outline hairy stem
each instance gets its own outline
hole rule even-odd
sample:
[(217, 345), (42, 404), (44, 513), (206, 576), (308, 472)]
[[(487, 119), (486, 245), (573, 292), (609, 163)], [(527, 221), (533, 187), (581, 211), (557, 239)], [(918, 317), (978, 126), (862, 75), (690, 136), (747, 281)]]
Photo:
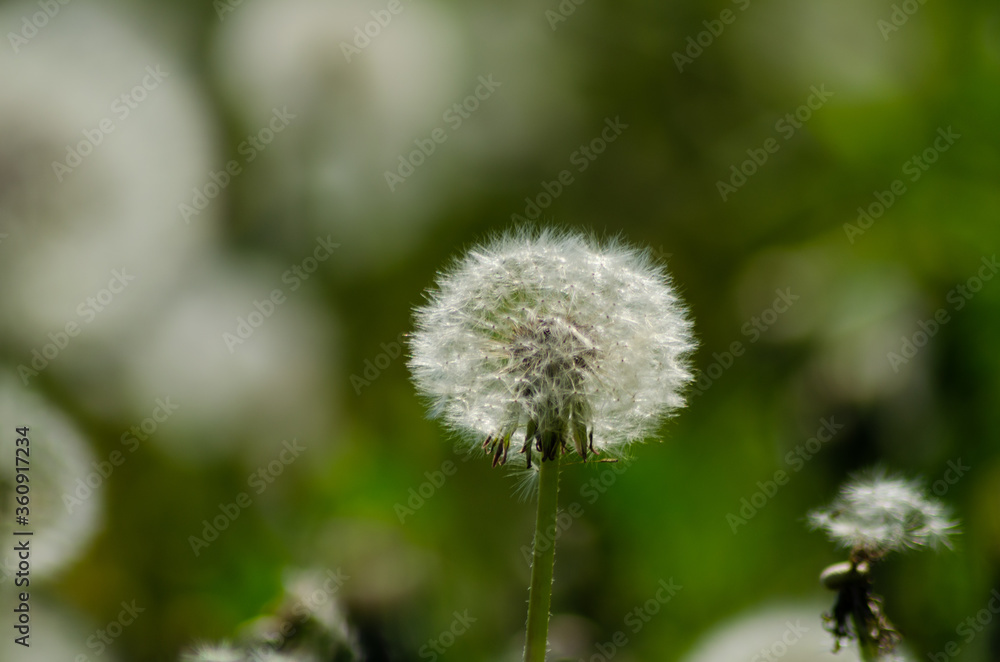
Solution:
[(555, 541), (552, 534), (555, 530), (558, 503), (559, 453), (557, 449), (554, 459), (540, 461), (538, 503), (533, 548), (533, 556), (529, 594), (526, 640), (524, 662), (544, 662), (547, 646), (547, 635), (550, 612), (551, 597), (555, 552)]

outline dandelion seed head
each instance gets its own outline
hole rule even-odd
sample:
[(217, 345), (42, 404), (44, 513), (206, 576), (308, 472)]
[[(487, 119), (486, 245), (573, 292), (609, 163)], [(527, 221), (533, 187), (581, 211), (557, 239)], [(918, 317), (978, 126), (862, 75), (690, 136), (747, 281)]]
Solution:
[(427, 304), (416, 311), (416, 331), (411, 340), (410, 366), (418, 389), (432, 401), (432, 413), (471, 441), (493, 440), (497, 460), (510, 444), (542, 459), (556, 446), (572, 441), (583, 456), (590, 450), (614, 453), (626, 444), (650, 435), (665, 416), (684, 404), (682, 388), (692, 378), (686, 361), (694, 346), (690, 321), (665, 272), (648, 254), (618, 241), (601, 242), (577, 233), (523, 230), (510, 232), (470, 251), (440, 276)]
[[(104, 512), (104, 494), (99, 486), (86, 485), (98, 462), (87, 438), (61, 409), (33, 389), (24, 387), (19, 378), (5, 369), (0, 369), (0, 419), (11, 424), (0, 439), (0, 456), (8, 469), (0, 475), (0, 535), (9, 538), (11, 532), (25, 529), (15, 521), (15, 448), (26, 448), (17, 464), (22, 465), (26, 456), (29, 461), (31, 488), (29, 520), (33, 543), (31, 561), (32, 578), (55, 577), (83, 555), (101, 528)], [(12, 545), (0, 552), (0, 585), (14, 584), (19, 563), (18, 553)], [(27, 447), (18, 444), (14, 426), (29, 426)]]
[(952, 535), (956, 533), (957, 523), (950, 518), (950, 513), (944, 504), (925, 495), (921, 484), (917, 481), (886, 475), (884, 471), (877, 470), (854, 478), (843, 486), (838, 496), (828, 507), (813, 511), (808, 517), (812, 528), (824, 530), (833, 541), (860, 558), (878, 558), (890, 552), (925, 547), (937, 548), (943, 546), (950, 547)]

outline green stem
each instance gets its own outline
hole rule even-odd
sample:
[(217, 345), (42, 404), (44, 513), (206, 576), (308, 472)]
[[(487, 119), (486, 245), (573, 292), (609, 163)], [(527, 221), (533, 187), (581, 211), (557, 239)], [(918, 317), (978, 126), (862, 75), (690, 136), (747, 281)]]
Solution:
[(540, 461), (538, 499), (528, 606), (526, 641), (524, 656), (524, 662), (544, 662), (547, 646), (547, 634), (550, 610), (555, 551), (554, 535), (558, 503), (559, 451), (557, 450), (555, 459)]
[(861, 622), (855, 615), (854, 619), (858, 640), (861, 662), (877, 662), (880, 658), (877, 642), (873, 641), (868, 635), (867, 624)]

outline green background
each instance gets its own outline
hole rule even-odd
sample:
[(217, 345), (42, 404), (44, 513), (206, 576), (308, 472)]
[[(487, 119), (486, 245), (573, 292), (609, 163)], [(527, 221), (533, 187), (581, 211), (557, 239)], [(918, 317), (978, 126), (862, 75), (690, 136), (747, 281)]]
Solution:
[[(478, 456), (468, 460), (417, 397), (398, 345), (437, 270), (475, 243), (504, 228), (566, 168), (574, 178), (534, 222), (624, 238), (665, 262), (695, 321), (701, 391), (661, 431), (662, 440), (638, 445), (621, 476), (605, 465), (565, 467), (560, 503), (580, 502), (584, 511), (558, 540), (553, 610), (557, 621), (577, 630), (585, 658), (623, 626), (623, 618), (671, 578), (684, 589), (631, 640), (620, 659), (679, 660), (704, 632), (727, 617), (770, 601), (833, 598), (816, 581), (820, 570), (844, 556), (803, 521), (808, 510), (828, 502), (850, 472), (876, 464), (934, 483), (957, 461), (970, 468), (943, 495), (963, 524), (954, 550), (892, 556), (876, 572), (876, 586), (918, 660), (956, 639), (955, 626), (984, 607), (1000, 580), (1000, 351), (1000, 281), (988, 281), (957, 311), (953, 292), (996, 255), (1000, 233), (1000, 8), (992, 2), (924, 2), (898, 29), (884, 34), (894, 3), (772, 0), (727, 3), (587, 0), (552, 28), (557, 3), (421, 2), (448, 23), (458, 42), (454, 92), (432, 100), (398, 153), (443, 125), (441, 111), (474, 92), (478, 76), (492, 73), (502, 85), (392, 194), (383, 180), (396, 158), (367, 158), (367, 140), (391, 114), (368, 113), (354, 77), (377, 56), (390, 63), (435, 47), (418, 39), (392, 54), (376, 52), (423, 9), (412, 2), (348, 65), (332, 47), (302, 117), (225, 189), (209, 216), (221, 260), (261, 263), (270, 283), (313, 251), (316, 236), (330, 236), (341, 245), (304, 286), (302, 301), (336, 322), (320, 367), (328, 390), (299, 398), (297, 411), (323, 411), (330, 421), (300, 440), (309, 450), (258, 497), (246, 481), (271, 455), (246, 457), (239, 433), (191, 426), (195, 445), (225, 434), (230, 450), (193, 461), (179, 458), (151, 440), (103, 484), (104, 525), (82, 555), (59, 576), (36, 589), (95, 628), (112, 619), (131, 596), (149, 609), (111, 647), (118, 660), (171, 660), (195, 641), (223, 639), (275, 604), (286, 568), (342, 569), (350, 578), (339, 596), (370, 660), (411, 660), (463, 610), (478, 619), (441, 659), (517, 660), (525, 613), (533, 505), (515, 497), (516, 481)], [(104, 8), (180, 64), (216, 127), (212, 165), (217, 170), (261, 124), (247, 119), (218, 50), (222, 32), (257, 5), (248, 0), (220, 19), (209, 3), (135, 3)], [(119, 448), (121, 433), (142, 417), (124, 410), (95, 410), (78, 382), (53, 369), (33, 383), (84, 430), (98, 459)], [(188, 538), (243, 490), (255, 500), (210, 547), (192, 555)], [(323, 185), (324, 150), (342, 150), (355, 176), (369, 183), (358, 203)], [(893, 367), (889, 357), (942, 307), (950, 318), (912, 359)], [(781, 469), (790, 479), (735, 532), (726, 519)], [(582, 173), (570, 157), (598, 135), (609, 117), (628, 125)], [(816, 433), (826, 418), (845, 426), (796, 471), (784, 458)], [(1000, 632), (993, 623), (955, 659), (990, 661), (1000, 656)], [(939, 130), (960, 135), (915, 181), (905, 163), (933, 146)], [(854, 233), (845, 228), (889, 190), (896, 179), (906, 188), (866, 230)], [(756, 339), (749, 324), (771, 307), (778, 289), (800, 298)], [(401, 522), (400, 507), (448, 461), (457, 469)], [(10, 368), (24, 362), (34, 345), (5, 337), (2, 360)], [(72, 26), (88, 10), (89, 0), (75, 0), (55, 19)], [(718, 186), (742, 166), (753, 174), (723, 199)], [(346, 122), (368, 115), (372, 125), (351, 145)], [(114, 387), (112, 371), (90, 375), (88, 388)], [(586, 484), (616, 480), (590, 504)], [(807, 111), (800, 109), (821, 86), (833, 94)], [(781, 119), (799, 109), (802, 126), (790, 131)], [(746, 163), (771, 138), (766, 163)], [(291, 439), (299, 421), (276, 414)], [(258, 41), (264, 60), (280, 38)], [(9, 5), (7, 16), (16, 18), (34, 5)], [(447, 71), (421, 71), (429, 85)], [(736, 341), (743, 355), (726, 356)]]

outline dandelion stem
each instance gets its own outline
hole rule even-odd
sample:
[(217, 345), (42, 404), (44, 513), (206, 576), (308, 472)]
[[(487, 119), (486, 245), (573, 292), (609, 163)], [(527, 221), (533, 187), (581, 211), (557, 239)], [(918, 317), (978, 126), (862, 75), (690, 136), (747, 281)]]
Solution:
[(559, 454), (557, 450), (555, 458), (540, 462), (539, 477), (538, 505), (536, 517), (536, 526), (533, 544), (533, 556), (529, 594), (526, 640), (524, 662), (544, 662), (547, 648), (547, 636), (551, 599), (555, 552), (555, 542), (550, 533), (555, 530), (558, 502)]
[(867, 624), (863, 622), (857, 615), (854, 615), (855, 630), (856, 629), (861, 662), (878, 662), (880, 656), (877, 643), (868, 634)]
[(861, 662), (878, 662), (879, 658), (879, 655), (875, 646), (872, 642), (868, 641), (859, 642), (860, 656)]

